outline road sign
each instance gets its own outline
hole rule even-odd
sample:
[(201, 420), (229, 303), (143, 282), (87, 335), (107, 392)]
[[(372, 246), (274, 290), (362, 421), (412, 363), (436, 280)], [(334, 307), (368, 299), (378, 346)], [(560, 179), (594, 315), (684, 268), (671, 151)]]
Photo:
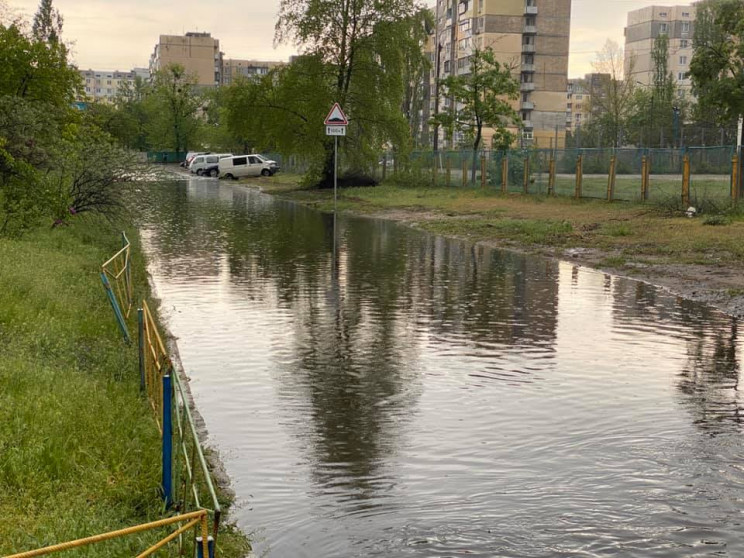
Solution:
[(331, 136), (346, 136), (346, 125), (326, 125), (326, 135)]
[[(326, 126), (344, 126), (348, 125), (348, 120), (346, 116), (338, 103), (334, 103), (333, 107), (327, 116), (324, 122)], [(345, 135), (343, 134), (326, 134), (329, 135)]]

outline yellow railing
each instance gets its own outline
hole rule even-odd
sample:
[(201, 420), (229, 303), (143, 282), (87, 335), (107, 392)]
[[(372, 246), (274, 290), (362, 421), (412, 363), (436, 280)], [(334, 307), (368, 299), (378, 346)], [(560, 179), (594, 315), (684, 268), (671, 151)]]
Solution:
[(161, 337), (152, 314), (145, 300), (143, 300), (142, 307), (139, 318), (140, 330), (139, 340), (141, 387), (146, 394), (155, 415), (158, 426), (162, 435), (162, 423), (161, 425), (163, 396), (162, 381), (163, 376), (170, 374), (173, 368), (171, 361)]
[[(6, 556), (5, 558), (29, 558), (56, 553), (110, 540), (179, 523), (185, 523), (177, 529), (137, 556), (137, 558), (143, 558), (151, 555), (175, 539), (180, 537), (191, 528), (201, 535), (201, 541), (197, 542), (196, 537), (194, 544), (196, 551), (200, 550), (199, 555), (205, 558), (210, 556), (208, 536), (208, 510), (200, 510), (180, 515), (132, 527), (54, 545), (39, 549)], [(197, 550), (197, 545), (201, 547)]]
[(133, 304), (133, 286), (131, 278), (131, 267), (130, 262), (131, 244), (123, 232), (122, 239), (123, 247), (101, 266), (101, 279), (107, 294), (119, 326), (126, 341), (130, 341), (126, 320), (130, 315)]

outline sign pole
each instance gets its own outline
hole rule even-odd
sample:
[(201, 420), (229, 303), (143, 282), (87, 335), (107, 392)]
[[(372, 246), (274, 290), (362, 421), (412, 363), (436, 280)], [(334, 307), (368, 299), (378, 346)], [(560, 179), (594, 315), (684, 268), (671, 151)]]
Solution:
[(334, 136), (334, 214), (336, 213), (337, 207), (337, 163), (338, 141), (338, 136)]

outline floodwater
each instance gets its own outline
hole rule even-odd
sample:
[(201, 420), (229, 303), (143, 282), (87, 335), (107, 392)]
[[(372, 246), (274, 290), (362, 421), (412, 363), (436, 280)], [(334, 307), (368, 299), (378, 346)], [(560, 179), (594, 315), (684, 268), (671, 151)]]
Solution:
[(233, 519), (255, 538), (256, 554), (272, 557), (371, 557), (744, 556), (744, 404), (739, 387), (742, 343), (734, 320), (707, 307), (671, 296), (658, 288), (579, 267), (448, 240), (383, 221), (342, 217), (329, 216), (220, 180), (198, 179), (160, 184), (143, 193), (142, 234), (157, 292), (210, 435), (209, 444), (219, 449), (238, 497)]

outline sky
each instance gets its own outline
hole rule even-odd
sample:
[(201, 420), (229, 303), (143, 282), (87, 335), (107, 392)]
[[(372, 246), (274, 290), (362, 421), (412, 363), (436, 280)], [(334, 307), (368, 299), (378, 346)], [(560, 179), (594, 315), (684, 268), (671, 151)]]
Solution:
[[(63, 38), (72, 44), (73, 59), (80, 69), (111, 70), (129, 70), (135, 67), (147, 67), (152, 52), (160, 34), (183, 34), (189, 31), (209, 32), (220, 41), (221, 50), (230, 58), (286, 61), (297, 50), (292, 45), (273, 46), (274, 28), (280, 0), (54, 0), (54, 5), (64, 16)], [(651, 5), (681, 5), (690, 3), (683, 0), (572, 0), (572, 17), (569, 68), (569, 77), (580, 77), (592, 70), (591, 63), (608, 38), (624, 45), (623, 31), (628, 11)], [(40, 0), (4, 0), (11, 9), (31, 19)]]

